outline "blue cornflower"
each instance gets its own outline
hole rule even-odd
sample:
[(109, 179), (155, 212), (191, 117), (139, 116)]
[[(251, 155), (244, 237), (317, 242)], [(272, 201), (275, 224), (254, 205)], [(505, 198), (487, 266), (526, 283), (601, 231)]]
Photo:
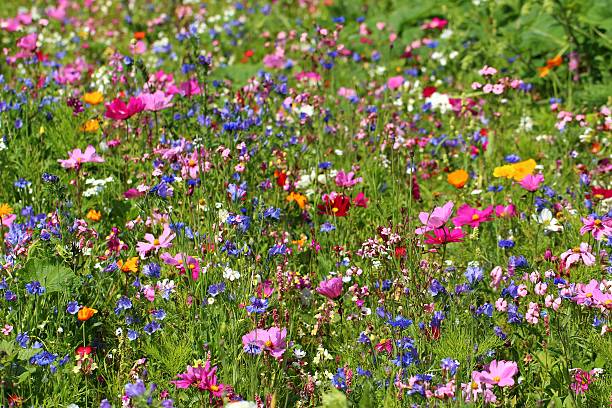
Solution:
[(123, 296), (117, 301), (117, 305), (114, 311), (117, 315), (121, 313), (121, 311), (127, 310), (131, 308), (132, 308), (132, 303), (130, 299), (125, 296)]
[(166, 316), (166, 312), (162, 309), (158, 309), (151, 312), (151, 314), (155, 320), (164, 320)]
[(155, 332), (161, 329), (161, 325), (157, 320), (156, 322), (155, 320), (150, 323), (144, 326), (143, 331), (149, 335), (151, 335)]
[(22, 332), (24, 333), (18, 333), (15, 340), (19, 346), (23, 348), (27, 348), (30, 338), (27, 332)]
[(39, 281), (33, 281), (27, 284), (26, 285), (26, 291), (32, 295), (41, 295), (45, 293), (46, 292), (46, 288), (41, 285)]
[(256, 297), (252, 297), (250, 298), (251, 304), (247, 306), (246, 305), (246, 310), (250, 313), (261, 313), (265, 312), (268, 307), (268, 299), (261, 299)]
[(455, 376), (458, 366), (460, 365), (458, 361), (451, 358), (445, 358), (441, 360), (441, 368), (449, 372), (451, 376)]
[(503, 240), (499, 240), (498, 245), (500, 248), (509, 249), (507, 248), (512, 248), (515, 246), (515, 242), (514, 241), (510, 239), (505, 239), (507, 240), (501, 239)]
[(483, 269), (478, 266), (474, 265), (469, 265), (464, 274), (470, 284), (473, 284), (483, 279)]
[(33, 356), (30, 360), (30, 364), (41, 366), (45, 366), (49, 365), (54, 362), (57, 358), (57, 355), (51, 353), (47, 351), (41, 351), (41, 352)]
[(346, 375), (344, 369), (345, 368), (338, 368), (337, 373), (333, 376), (331, 381), (333, 386), (341, 390), (346, 390), (347, 386), (346, 381)]
[(66, 308), (67, 313), (72, 314), (72, 315), (77, 314), (80, 308), (79, 303), (76, 301), (73, 301), (69, 302)]
[(131, 383), (126, 384), (125, 387), (125, 393), (129, 398), (133, 398), (141, 396), (146, 392), (146, 387), (143, 381), (139, 379), (133, 384)]
[(325, 222), (325, 223), (321, 225), (320, 230), (322, 232), (329, 232), (335, 230), (336, 228), (334, 225), (328, 222)]
[(133, 341), (138, 338), (139, 335), (138, 334), (136, 331), (129, 329), (128, 328), (127, 334), (127, 338), (131, 341)]
[(144, 266), (142, 270), (144, 275), (145, 275), (151, 278), (159, 278), (160, 276), (161, 270), (161, 266), (154, 262), (152, 262), (145, 265)]

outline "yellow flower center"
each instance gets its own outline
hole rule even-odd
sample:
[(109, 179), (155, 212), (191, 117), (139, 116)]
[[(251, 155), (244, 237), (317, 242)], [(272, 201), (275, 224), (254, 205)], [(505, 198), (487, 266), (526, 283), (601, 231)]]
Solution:
[(269, 348), (273, 346), (273, 345), (272, 341), (268, 340), (265, 342), (265, 346)]
[(479, 218), (480, 218), (478, 214), (474, 214), (472, 217), (473, 222), (474, 221), (479, 220)]
[(219, 387), (216, 385), (211, 385), (210, 388), (211, 391), (215, 392), (219, 390)]
[(332, 212), (336, 213), (337, 212), (340, 210), (336, 207), (333, 207), (332, 210)]
[(159, 239), (155, 239), (153, 243), (153, 244), (157, 246), (157, 245), (161, 244), (160, 243)]
[(189, 269), (195, 269), (196, 264), (195, 266), (195, 264), (190, 264), (188, 265)]
[(197, 163), (196, 162), (196, 161), (192, 159), (191, 158), (188, 162), (189, 167), (195, 167)]
[(500, 376), (494, 376), (493, 379), (495, 382), (499, 382), (501, 380)]
[(471, 383), (471, 387), (474, 391), (475, 390), (479, 387), (478, 383), (474, 382)]
[(585, 294), (585, 297), (590, 298), (594, 295), (590, 292), (589, 292)]
[(594, 225), (597, 227), (599, 227), (602, 223), (603, 222), (599, 219), (598, 219), (594, 221)]
[(571, 250), (575, 253), (580, 253), (581, 251), (580, 247), (575, 247)]

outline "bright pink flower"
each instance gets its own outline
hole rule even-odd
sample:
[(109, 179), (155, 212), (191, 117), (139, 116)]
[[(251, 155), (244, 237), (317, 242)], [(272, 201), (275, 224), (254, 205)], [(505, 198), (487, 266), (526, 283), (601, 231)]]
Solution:
[(522, 187), (528, 191), (533, 192), (534, 192), (538, 189), (540, 185), (544, 180), (544, 176), (541, 174), (531, 175), (533, 174), (527, 174), (519, 183)]
[(144, 103), (144, 110), (149, 111), (157, 112), (172, 106), (174, 105), (171, 102), (173, 95), (167, 95), (162, 91), (158, 90), (153, 93), (143, 93), (139, 95), (140, 100)]
[(181, 95), (189, 98), (194, 95), (199, 95), (202, 91), (197, 80), (198, 79), (192, 78), (191, 79), (180, 84), (180, 93)]
[(441, 207), (435, 207), (431, 214), (424, 212), (420, 212), (419, 219), (424, 226), (416, 229), (415, 232), (416, 234), (420, 235), (437, 228), (441, 228), (449, 219), (452, 213), (454, 205), (453, 201), (449, 201)]
[(461, 228), (455, 228), (451, 230), (446, 227), (434, 229), (432, 234), (426, 235), (425, 244), (434, 245), (444, 245), (450, 243), (457, 242), (461, 242), (464, 237), (464, 235)]
[(514, 216), (516, 216), (516, 207), (512, 204), (510, 204), (506, 206), (502, 205), (499, 205), (495, 206), (495, 213), (497, 217), (502, 218), (510, 218)]
[(395, 76), (388, 79), (387, 84), (388, 88), (392, 90), (397, 89), (403, 85), (404, 81), (404, 80), (403, 76)]
[(37, 47), (37, 43), (38, 35), (37, 33), (32, 33), (20, 38), (17, 42), (17, 46), (25, 51), (30, 53), (34, 51)]
[(138, 190), (134, 188), (131, 188), (124, 192), (124, 197), (127, 199), (137, 198), (143, 196), (145, 193)]
[(276, 327), (272, 327), (266, 330), (262, 329), (256, 329), (248, 333), (242, 337), (243, 346), (246, 352), (250, 354), (258, 354), (263, 351), (267, 351), (275, 358), (280, 359), (284, 353), (286, 348), (286, 336), (287, 332), (286, 328), (280, 329)]
[(474, 228), (478, 227), (481, 223), (493, 220), (492, 219), (493, 206), (490, 206), (483, 210), (482, 211), (471, 207), (467, 204), (463, 204), (457, 211), (457, 216), (452, 220), (456, 227), (460, 227), (466, 225), (468, 225)]
[(363, 178), (361, 177), (355, 178), (355, 174), (353, 171), (346, 173), (341, 169), (337, 174), (335, 178), (336, 185), (340, 187), (352, 187), (358, 183), (363, 182)]
[(0, 226), (3, 226), (10, 227), (10, 225), (14, 222), (16, 218), (16, 214), (10, 214), (6, 215), (0, 216)]
[(157, 252), (161, 248), (167, 248), (171, 246), (171, 242), (176, 236), (166, 224), (162, 233), (159, 238), (155, 238), (152, 234), (149, 233), (145, 234), (144, 238), (146, 242), (138, 242), (136, 249), (139, 254), (141, 258), (145, 258), (149, 252), (153, 251)]
[(226, 385), (218, 383), (216, 374), (217, 366), (211, 367), (210, 361), (207, 361), (203, 367), (199, 365), (195, 367), (188, 366), (186, 372), (178, 375), (179, 380), (170, 381), (178, 388), (186, 389), (192, 386), (203, 391), (208, 391), (215, 397), (223, 397), (223, 392), (227, 387)]
[(367, 208), (369, 198), (367, 198), (363, 192), (359, 192), (355, 198), (353, 200), (353, 204), (354, 202), (355, 206), (360, 207)]
[(582, 218), (583, 225), (580, 230), (581, 235), (583, 235), (587, 232), (591, 231), (594, 238), (599, 241), (611, 236), (612, 236), (612, 218), (606, 217), (601, 218), (603, 219), (597, 219), (591, 216), (587, 218)]
[(144, 110), (145, 106), (144, 102), (139, 98), (131, 97), (127, 105), (126, 105), (124, 101), (118, 98), (109, 103), (106, 103), (106, 108), (105, 117), (116, 120), (126, 120), (138, 113)]
[(486, 384), (492, 384), (501, 387), (511, 386), (515, 383), (513, 378), (518, 372), (517, 362), (501, 360), (502, 361), (492, 360), (487, 371), (481, 371), (479, 374), (480, 381)]
[(97, 154), (94, 147), (89, 144), (83, 153), (79, 147), (68, 153), (69, 158), (65, 160), (60, 159), (59, 162), (63, 168), (72, 169), (79, 169), (83, 163), (99, 163), (104, 162), (104, 159)]
[(199, 262), (194, 258), (190, 256), (187, 256), (186, 263), (186, 270), (191, 272), (192, 279), (195, 281), (199, 278), (200, 266)]
[(274, 291), (274, 287), (273, 286), (272, 281), (268, 280), (258, 284), (256, 291), (258, 297), (261, 298), (267, 298), (271, 296)]
[(577, 304), (589, 306), (593, 304), (597, 299), (601, 298), (603, 294), (599, 288), (600, 284), (597, 280), (593, 279), (587, 284), (576, 284), (576, 295), (571, 299), (577, 303)]
[(320, 282), (316, 290), (318, 293), (327, 297), (330, 299), (334, 299), (339, 297), (342, 293), (343, 283), (342, 278), (338, 277), (335, 277), (330, 279), (326, 280)]
[(579, 247), (572, 248), (565, 252), (561, 254), (561, 259), (565, 265), (565, 269), (568, 270), (571, 265), (581, 260), (586, 266), (590, 266), (595, 264), (596, 259), (591, 253), (591, 247), (586, 243), (581, 243)]

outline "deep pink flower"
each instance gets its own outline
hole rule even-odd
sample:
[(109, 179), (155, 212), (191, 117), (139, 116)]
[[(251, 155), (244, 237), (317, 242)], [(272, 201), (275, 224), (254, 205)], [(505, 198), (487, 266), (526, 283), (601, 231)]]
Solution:
[(561, 259), (565, 265), (565, 269), (568, 270), (571, 265), (581, 260), (586, 266), (590, 266), (594, 264), (596, 260), (593, 254), (591, 254), (591, 247), (586, 243), (581, 243), (579, 247), (572, 248), (561, 254)]
[(449, 201), (441, 207), (435, 207), (431, 214), (424, 212), (420, 212), (419, 219), (424, 226), (416, 229), (415, 232), (416, 234), (420, 235), (437, 228), (441, 228), (449, 219), (452, 213), (454, 205), (453, 201)]
[(79, 147), (68, 153), (69, 158), (65, 160), (60, 159), (59, 162), (63, 168), (72, 169), (79, 169), (83, 163), (99, 163), (104, 162), (104, 159), (97, 154), (94, 147), (89, 144), (83, 153)]
[(538, 189), (540, 185), (544, 180), (544, 176), (541, 174), (531, 175), (533, 174), (527, 174), (519, 183), (522, 187), (528, 191), (533, 192), (534, 192)]
[(143, 196), (145, 193), (138, 190), (134, 188), (131, 188), (124, 192), (124, 197), (127, 199), (137, 198)]
[(512, 204), (510, 204), (506, 206), (502, 205), (499, 205), (495, 206), (495, 213), (497, 217), (502, 218), (510, 218), (514, 216), (516, 216), (516, 207)]
[(517, 362), (501, 360), (502, 361), (492, 360), (487, 371), (480, 371), (479, 376), (480, 382), (487, 384), (497, 385), (501, 387), (511, 386), (515, 383), (513, 378), (518, 372)]
[(171, 102), (173, 95), (166, 95), (162, 90), (158, 90), (153, 93), (143, 93), (139, 95), (140, 100), (144, 103), (144, 110), (149, 111), (157, 112), (172, 106), (173, 105)]
[(38, 35), (37, 33), (32, 33), (20, 38), (17, 42), (17, 46), (23, 50), (30, 53), (34, 51), (37, 47), (37, 43)]
[(145, 258), (147, 254), (152, 251), (156, 252), (161, 248), (167, 248), (171, 246), (171, 242), (176, 236), (166, 224), (162, 233), (159, 238), (155, 238), (152, 234), (149, 233), (145, 234), (144, 238), (146, 242), (138, 242), (136, 248), (141, 258)]
[(388, 79), (387, 84), (388, 88), (392, 90), (397, 89), (403, 85), (404, 81), (404, 77), (402, 76), (395, 76)]
[(145, 106), (144, 102), (139, 98), (135, 97), (131, 97), (127, 105), (126, 105), (124, 101), (119, 98), (117, 98), (111, 102), (105, 104), (106, 108), (105, 117), (116, 120), (126, 120), (138, 113), (144, 110)]
[(352, 187), (358, 183), (362, 182), (364, 178), (360, 177), (355, 178), (355, 173), (353, 172), (346, 173), (341, 169), (337, 174), (335, 178), (335, 182), (337, 186), (342, 187)]
[(276, 327), (272, 327), (266, 330), (262, 329), (256, 329), (248, 333), (242, 337), (243, 346), (246, 352), (252, 354), (258, 354), (263, 351), (267, 351), (275, 358), (280, 359), (284, 353), (286, 348), (286, 336), (287, 332), (286, 328), (280, 329)]
[(192, 386), (203, 391), (208, 391), (215, 397), (223, 397), (223, 392), (227, 387), (226, 385), (218, 383), (216, 374), (217, 366), (211, 367), (210, 361), (207, 361), (203, 367), (199, 365), (195, 367), (188, 366), (186, 372), (178, 375), (179, 380), (170, 381), (178, 388), (186, 389)]
[(426, 235), (425, 244), (434, 245), (443, 245), (449, 243), (457, 242), (461, 242), (464, 236), (463, 232), (461, 228), (455, 228), (450, 230), (446, 227), (441, 228), (437, 228), (433, 230), (433, 233)]
[(360, 207), (367, 208), (369, 198), (367, 198), (363, 192), (359, 192), (355, 198), (353, 200), (353, 204), (354, 202), (355, 206)]
[(342, 293), (343, 283), (342, 278), (338, 277), (336, 277), (326, 280), (320, 282), (318, 287), (315, 289), (318, 293), (329, 298), (330, 299), (334, 299), (339, 297)]
[(590, 216), (587, 218), (582, 218), (583, 225), (580, 230), (580, 232), (583, 236), (586, 232), (592, 231), (591, 232), (594, 238), (599, 241), (611, 236), (612, 236), (612, 218), (606, 217), (599, 219)]
[(467, 204), (463, 204), (457, 211), (457, 216), (452, 220), (456, 227), (460, 227), (466, 225), (468, 225), (474, 228), (478, 227), (481, 223), (493, 220), (492, 219), (493, 206), (490, 206), (483, 210), (482, 211), (471, 207)]

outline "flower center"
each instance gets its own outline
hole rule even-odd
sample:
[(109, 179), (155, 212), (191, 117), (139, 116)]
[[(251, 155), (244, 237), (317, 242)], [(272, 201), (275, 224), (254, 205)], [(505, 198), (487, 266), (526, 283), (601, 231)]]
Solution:
[(340, 210), (336, 207), (333, 207), (332, 210), (333, 213), (335, 213), (339, 211)]
[(195, 264), (189, 264), (188, 267), (190, 269), (195, 269)]
[(603, 222), (599, 219), (597, 219), (594, 221), (594, 225), (597, 227), (599, 227), (602, 223)]
[(211, 391), (215, 392), (219, 390), (219, 386), (215, 385), (211, 385), (210, 388)]
[(475, 221), (479, 220), (480, 216), (477, 214), (473, 214), (472, 216), (472, 220)]
[(571, 250), (575, 253), (579, 253), (581, 252), (580, 247), (575, 247)]
[(192, 159), (190, 159), (188, 163), (189, 167), (195, 167), (196, 163), (196, 161)]
[(590, 292), (589, 292), (585, 294), (585, 297), (590, 298), (594, 295)]
[(160, 243), (159, 239), (155, 239), (153, 243), (153, 244), (157, 246), (157, 245), (161, 244)]
[(471, 387), (474, 391), (475, 390), (479, 387), (478, 384), (479, 383), (473, 382), (471, 383)]
[(268, 340), (265, 342), (265, 346), (269, 348), (271, 348), (273, 345), (272, 341)]
[(500, 376), (494, 376), (493, 379), (496, 383), (500, 381), (501, 380)]

